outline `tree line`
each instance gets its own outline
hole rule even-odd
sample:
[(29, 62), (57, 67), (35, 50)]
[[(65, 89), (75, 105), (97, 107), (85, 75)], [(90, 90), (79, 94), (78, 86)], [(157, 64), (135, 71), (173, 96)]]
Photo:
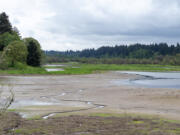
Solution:
[(39, 43), (36, 39), (30, 37), (28, 38), (22, 38), (19, 31), (16, 27), (12, 27), (12, 25), (9, 20), (9, 18), (5, 12), (1, 13), (0, 14), (0, 68), (2, 69), (6, 69), (10, 67), (14, 67), (19, 63), (24, 64), (28, 64), (26, 65), (37, 67), (41, 65), (42, 53), (41, 47)]
[(140, 59), (147, 58), (151, 58), (158, 55), (165, 56), (167, 55), (174, 56), (180, 53), (180, 45), (178, 42), (177, 45), (170, 45), (170, 46), (166, 43), (158, 43), (160, 44), (154, 43), (156, 44), (144, 45), (146, 44), (141, 44), (125, 45), (117, 45), (114, 47), (104, 46), (97, 49), (85, 49), (81, 51), (71, 51), (73, 50), (63, 52), (53, 51), (46, 51), (45, 53), (50, 56), (53, 55), (65, 56), (70, 57), (77, 57), (94, 58), (112, 58), (116, 57), (123, 58), (135, 58)]
[(166, 43), (156, 43), (152, 44), (143, 44), (123, 45), (117, 45), (113, 47), (108, 46), (104, 46), (97, 49), (85, 49), (81, 51), (71, 51), (73, 50), (61, 52), (59, 51), (45, 51), (47, 58), (46, 60), (49, 62), (59, 62), (76, 61), (84, 63), (95, 63), (116, 64), (163, 64), (180, 65), (180, 44), (178, 43), (175, 45), (169, 45)]

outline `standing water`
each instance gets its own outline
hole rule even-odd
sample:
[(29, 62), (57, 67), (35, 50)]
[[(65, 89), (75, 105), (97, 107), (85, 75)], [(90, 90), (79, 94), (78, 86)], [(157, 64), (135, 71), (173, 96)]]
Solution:
[[(122, 82), (122, 81), (119, 83), (125, 83), (129, 85), (140, 86), (148, 87), (153, 88), (175, 88), (180, 89), (180, 72), (129, 72), (123, 71), (125, 72), (120, 72), (118, 73), (131, 74), (137, 75), (141, 76), (134, 79), (127, 80)], [(115, 83), (117, 84), (118, 82), (116, 81)]]

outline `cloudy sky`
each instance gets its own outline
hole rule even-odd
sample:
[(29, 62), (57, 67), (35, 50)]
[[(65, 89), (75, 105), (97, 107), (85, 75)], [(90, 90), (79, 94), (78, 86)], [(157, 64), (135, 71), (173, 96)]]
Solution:
[(180, 0), (0, 0), (0, 12), (5, 12), (8, 14), (13, 25), (17, 27), (21, 33), (22, 37), (33, 37), (39, 40), (44, 50), (80, 50), (86, 48), (95, 48), (106, 45), (126, 44), (137, 43), (149, 43), (160, 42), (177, 43), (180, 39)]

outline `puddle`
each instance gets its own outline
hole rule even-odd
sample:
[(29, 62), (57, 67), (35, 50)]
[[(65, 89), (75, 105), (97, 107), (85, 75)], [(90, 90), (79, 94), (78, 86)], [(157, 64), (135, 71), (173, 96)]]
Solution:
[(84, 89), (80, 89), (79, 92), (81, 92), (86, 91)]
[(44, 119), (48, 119), (50, 117), (54, 117), (52, 116), (56, 115), (56, 113), (53, 113), (46, 116), (41, 117)]
[(64, 69), (60, 68), (46, 68), (46, 71), (51, 72), (60, 71), (64, 71)]
[(74, 68), (81, 68), (79, 67), (71, 67)]
[(20, 100), (13, 102), (10, 108), (15, 108), (29, 106), (44, 106), (57, 104), (52, 102), (47, 102), (32, 100)]
[(64, 96), (68, 93), (63, 93), (61, 94), (60, 95), (60, 96)]
[[(62, 65), (62, 64), (47, 64), (47, 65), (43, 65), (48, 68), (45, 68), (47, 72), (48, 71), (48, 72), (54, 72), (54, 71), (64, 71), (64, 69), (63, 68), (58, 68), (58, 67), (64, 67), (65, 65)], [(53, 68), (53, 67), (57, 67), (57, 68)], [(51, 69), (50, 67), (52, 67)], [(48, 67), (49, 67), (49, 68)]]
[(57, 64), (47, 64), (43, 66), (50, 67), (63, 67), (67, 65)]
[[(60, 109), (64, 107), (77, 108), (74, 110), (68, 110), (53, 112), (42, 117), (44, 119), (46, 119), (55, 115), (55, 114), (64, 113), (73, 112), (84, 111), (97, 108), (104, 108), (105, 106), (98, 104), (94, 104), (94, 103), (90, 101), (72, 100), (59, 100), (53, 99), (52, 101), (52, 98), (46, 98), (51, 102), (46, 102), (34, 100), (18, 100), (13, 103), (10, 108), (11, 109), (21, 109), (23, 110), (18, 113), (24, 118), (27, 118), (32, 117), (36, 115), (38, 115), (38, 110), (39, 106), (47, 111), (53, 111), (50, 109), (52, 105)], [(41, 98), (45, 98), (47, 97), (43, 97)], [(78, 108), (82, 108), (80, 109), (78, 109)], [(52, 102), (55, 101), (57, 102)], [(27, 110), (29, 111), (26, 111)]]
[(93, 103), (91, 102), (87, 102), (88, 105), (91, 105)]
[(45, 99), (48, 97), (45, 96), (43, 96), (39, 98)]
[(51, 101), (55, 103), (59, 103), (59, 100), (58, 100), (54, 98), (49, 98), (50, 100)]
[(99, 108), (104, 108), (106, 106), (101, 106), (103, 105), (99, 106), (97, 107)]
[(28, 118), (30, 116), (27, 114), (19, 112), (18, 114), (23, 118)]
[(120, 73), (130, 74), (139, 75), (140, 77), (134, 79), (126, 80), (114, 80), (113, 83), (117, 85), (126, 84), (124, 85), (129, 85), (140, 86), (152, 88), (175, 88), (180, 89), (180, 72), (121, 72), (117, 71)]
[(162, 79), (160, 78), (165, 79), (180, 79), (180, 72), (133, 72), (123, 71), (125, 72), (121, 71), (123, 72), (120, 71), (119, 73), (132, 74), (140, 75), (143, 76), (148, 77), (152, 77), (156, 79), (157, 78), (159, 78)]
[(92, 106), (87, 108), (74, 110), (71, 110), (59, 112), (54, 112), (46, 115), (41, 118), (46, 119), (47, 119), (56, 115), (56, 114), (65, 113), (73, 112), (86, 111), (92, 109), (101, 109), (105, 107), (105, 105), (95, 104), (93, 102), (87, 101), (78, 101), (81, 102), (85, 102), (90, 105), (92, 105)]

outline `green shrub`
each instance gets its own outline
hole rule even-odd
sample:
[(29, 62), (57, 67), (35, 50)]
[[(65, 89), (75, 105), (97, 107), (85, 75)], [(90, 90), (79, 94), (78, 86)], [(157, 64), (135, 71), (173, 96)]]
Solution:
[(10, 66), (14, 67), (17, 62), (20, 62), (25, 64), (27, 59), (27, 53), (28, 55), (27, 48), (23, 42), (21, 41), (15, 41), (11, 43), (4, 49), (3, 54), (4, 55), (2, 55), (4, 59), (8, 62)]

